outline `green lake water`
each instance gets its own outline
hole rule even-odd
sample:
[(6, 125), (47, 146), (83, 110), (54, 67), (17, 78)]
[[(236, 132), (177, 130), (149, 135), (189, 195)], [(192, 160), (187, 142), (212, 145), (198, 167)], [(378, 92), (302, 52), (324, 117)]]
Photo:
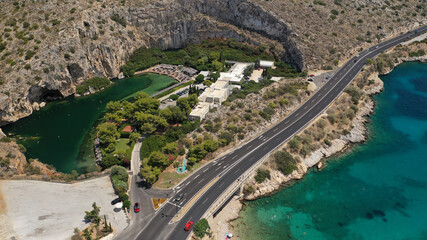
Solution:
[(114, 84), (105, 90), (92, 95), (77, 98), (69, 97), (63, 100), (49, 103), (45, 107), (29, 116), (16, 122), (3, 127), (2, 128), (5, 133), (10, 133), (19, 137), (25, 137), (18, 142), (21, 143), (28, 149), (25, 154), (27, 158), (37, 158), (42, 162), (53, 165), (59, 171), (68, 173), (74, 170), (82, 173), (95, 170), (96, 166), (92, 150), (93, 144), (91, 137), (88, 134), (97, 120), (103, 112), (107, 103), (110, 101), (120, 100), (132, 96), (139, 91), (145, 92), (151, 95), (168, 86), (176, 82), (174, 79), (166, 76), (154, 74), (148, 74), (114, 81)]
[(236, 232), (240, 239), (249, 240), (261, 239), (270, 240), (303, 239), (327, 240), (331, 239), (359, 240), (363, 239), (382, 240), (427, 240), (427, 63), (405, 63), (400, 65), (388, 75), (381, 77), (385, 85), (385, 90), (374, 98), (378, 104), (368, 126), (369, 132), (369, 141), (356, 146), (345, 154), (329, 159), (327, 168), (319, 172), (311, 171), (301, 180), (269, 197), (247, 202), (247, 206), (240, 214), (240, 218), (233, 222)]

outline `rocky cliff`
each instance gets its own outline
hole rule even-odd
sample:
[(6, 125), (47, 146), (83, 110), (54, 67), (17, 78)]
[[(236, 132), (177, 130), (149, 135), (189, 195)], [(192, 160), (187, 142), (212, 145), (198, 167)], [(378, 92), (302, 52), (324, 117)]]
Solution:
[[(321, 5), (307, 2), (275, 0), (270, 1), (252, 0), (172, 0), (148, 1), (133, 0), (121, 1), (110, 0), (90, 1), (21, 1), (1, 1), (0, 6), (0, 29), (3, 29), (0, 40), (0, 126), (13, 122), (30, 114), (46, 102), (71, 95), (75, 92), (75, 86), (80, 84), (85, 79), (98, 76), (113, 78), (118, 76), (120, 66), (124, 64), (133, 50), (141, 46), (156, 47), (163, 49), (175, 49), (210, 38), (234, 38), (239, 41), (272, 46), (280, 53), (283, 59), (300, 69), (319, 67), (324, 63), (331, 63), (331, 58), (341, 59), (349, 54), (338, 55), (338, 51), (350, 49), (362, 45), (375, 36), (379, 39), (387, 37), (386, 33), (414, 27), (414, 20), (425, 19), (425, 8), (415, 0), (411, 0), (396, 7), (385, 1), (375, 1), (375, 9), (366, 1), (324, 1)], [(351, 17), (357, 13), (361, 16), (374, 15), (384, 6), (387, 17), (371, 19), (377, 23), (371, 26), (366, 22), (354, 23)], [(332, 20), (328, 18), (333, 7), (340, 11), (338, 19)], [(369, 37), (355, 39), (354, 31), (362, 32)], [(406, 14), (400, 20), (398, 12)], [(391, 21), (395, 28), (388, 27)], [(360, 11), (355, 10), (355, 6), (359, 6)], [(338, 35), (334, 31), (344, 32)], [(340, 47), (335, 49), (334, 44)]]

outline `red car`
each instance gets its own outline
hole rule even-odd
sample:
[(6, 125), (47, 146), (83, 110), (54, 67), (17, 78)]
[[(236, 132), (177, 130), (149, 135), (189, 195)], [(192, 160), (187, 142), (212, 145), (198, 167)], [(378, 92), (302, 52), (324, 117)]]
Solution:
[(313, 74), (311, 74), (310, 77), (315, 77), (315, 75)]
[(134, 208), (135, 213), (136, 213), (140, 212), (140, 208), (139, 203), (135, 203)]
[(184, 229), (185, 231), (189, 231), (193, 224), (192, 220), (191, 222), (190, 220), (186, 225)]

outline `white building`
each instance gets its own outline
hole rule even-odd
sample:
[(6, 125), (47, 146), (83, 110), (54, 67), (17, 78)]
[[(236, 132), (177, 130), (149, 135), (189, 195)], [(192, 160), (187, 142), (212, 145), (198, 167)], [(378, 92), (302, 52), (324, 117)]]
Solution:
[(263, 68), (272, 68), (274, 67), (274, 63), (273, 61), (269, 61), (261, 60), (260, 63), (260, 67)]
[(206, 102), (201, 102), (192, 110), (188, 117), (189, 120), (198, 120), (200, 121), (204, 119), (206, 115), (209, 111), (211, 104)]

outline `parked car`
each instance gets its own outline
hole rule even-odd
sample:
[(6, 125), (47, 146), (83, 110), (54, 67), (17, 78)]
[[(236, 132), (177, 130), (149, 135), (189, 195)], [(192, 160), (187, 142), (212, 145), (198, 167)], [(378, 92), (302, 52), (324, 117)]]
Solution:
[(379, 47), (380, 46), (376, 46), (375, 49), (378, 49)]
[(141, 212), (140, 211), (140, 206), (138, 202), (136, 204), (135, 202), (134, 209), (135, 213)]
[(326, 79), (329, 79), (331, 76), (329, 73), (326, 77)]
[(184, 229), (185, 231), (189, 231), (193, 224), (192, 220), (191, 222), (190, 220), (186, 225)]
[(311, 81), (312, 83), (313, 79), (312, 78), (308, 78), (307, 81)]
[(122, 201), (121, 200), (120, 198), (117, 198), (115, 199), (111, 202), (111, 205), (114, 205)]
[(309, 75), (309, 77), (316, 77), (314, 76), (316, 75), (313, 74)]

